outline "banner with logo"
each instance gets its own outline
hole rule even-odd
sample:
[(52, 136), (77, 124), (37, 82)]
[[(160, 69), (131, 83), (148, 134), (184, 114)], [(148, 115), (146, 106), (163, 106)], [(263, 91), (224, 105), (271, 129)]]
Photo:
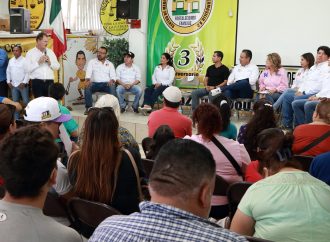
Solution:
[(173, 58), (174, 66), (176, 70), (176, 85), (181, 87), (188, 86), (186, 87), (195, 86), (194, 81), (201, 82), (208, 66), (212, 64), (212, 55), (215, 50), (221, 50), (224, 54), (223, 63), (229, 67), (234, 64), (235, 52), (236, 18), (237, 2), (225, 0), (154, 0), (149, 2), (148, 25), (148, 45), (147, 68), (147, 86), (152, 83), (151, 77), (155, 67), (160, 62), (161, 54), (165, 52), (169, 53)]

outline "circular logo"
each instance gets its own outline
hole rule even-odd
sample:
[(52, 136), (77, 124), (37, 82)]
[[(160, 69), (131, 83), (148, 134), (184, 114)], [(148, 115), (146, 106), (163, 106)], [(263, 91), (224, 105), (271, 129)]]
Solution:
[(44, 0), (25, 0), (27, 1), (19, 0), (12, 0), (8, 1), (9, 5), (9, 9), (21, 7), (30, 10), (30, 30), (35, 30), (39, 28), (43, 21), (45, 13), (46, 5), (45, 7), (46, 4)]
[(213, 0), (161, 0), (160, 4), (161, 15), (163, 20), (165, 24), (172, 32), (183, 35), (188, 35), (196, 32), (200, 30), (205, 24), (208, 20), (212, 12)]
[(102, 24), (103, 27), (107, 33), (118, 36), (123, 34), (127, 32), (129, 28), (127, 23), (125, 19), (117, 19), (116, 14), (116, 5), (117, 1), (115, 0), (103, 0), (101, 5), (100, 12), (100, 20)]

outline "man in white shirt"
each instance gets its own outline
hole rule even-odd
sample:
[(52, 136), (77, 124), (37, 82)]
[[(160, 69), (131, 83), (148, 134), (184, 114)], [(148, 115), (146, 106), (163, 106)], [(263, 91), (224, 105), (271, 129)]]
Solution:
[(54, 83), (54, 70), (57, 70), (61, 67), (54, 53), (51, 49), (47, 48), (48, 41), (48, 37), (46, 33), (41, 32), (37, 35), (36, 40), (36, 47), (35, 47), (27, 52), (26, 57), (25, 67), (27, 71), (32, 82), (32, 92), (35, 98), (42, 96), (48, 96), (48, 89), (50, 85)]
[(117, 96), (116, 95), (116, 85), (115, 87), (116, 74), (114, 66), (110, 61), (106, 59), (107, 53), (107, 48), (103, 47), (99, 47), (97, 54), (97, 57), (89, 61), (87, 68), (86, 75), (85, 80), (86, 78), (85, 85), (85, 104), (86, 110), (84, 114), (87, 115), (88, 110), (92, 105), (92, 94), (95, 92), (103, 92)]
[[(25, 58), (21, 55), (22, 51), (22, 47), (20, 45), (16, 45), (13, 49), (12, 52), (13, 50), (14, 57), (10, 59), (7, 69), (6, 73), (7, 75), (7, 83), (11, 90), (12, 98), (14, 102), (19, 102), (20, 100), (20, 95), (22, 98), (23, 102), (25, 106), (28, 104), (29, 100), (29, 86), (28, 88), (29, 79), (28, 75), (24, 67), (25, 63)], [(17, 112), (15, 114), (17, 120), (19, 118)]]
[[(283, 97), (281, 112), (282, 119), (281, 121), (283, 128), (292, 129), (293, 125), (293, 118), (295, 122), (295, 126), (305, 123), (305, 112), (297, 112), (298, 116), (294, 112), (294, 105), (296, 110), (304, 109), (304, 105), (308, 99), (310, 97), (321, 91), (323, 78), (324, 79), (328, 71), (328, 60), (330, 56), (330, 48), (327, 46), (320, 46), (317, 50), (315, 65), (310, 68), (308, 75), (296, 93), (286, 93)], [(307, 111), (306, 117), (311, 117), (314, 110), (310, 111), (312, 109), (308, 108)], [(308, 118), (307, 122), (312, 120)]]
[(135, 95), (132, 107), (134, 112), (138, 113), (139, 100), (142, 94), (142, 90), (138, 85), (141, 79), (141, 73), (139, 67), (133, 63), (135, 55), (131, 52), (127, 52), (124, 56), (124, 63), (118, 66), (116, 70), (118, 87), (117, 85), (117, 94), (121, 110), (121, 113), (125, 112), (125, 109), (127, 105), (124, 98), (124, 95), (127, 91)]
[(314, 95), (310, 96), (307, 100), (305, 99), (301, 100), (297, 100), (292, 103), (292, 107), (294, 112), (295, 121), (296, 125), (299, 125), (305, 123), (311, 123), (313, 120), (313, 114), (317, 105), (320, 101), (322, 99), (326, 98), (330, 98), (330, 57), (328, 60), (328, 65), (323, 68), (327, 69), (321, 79), (322, 79), (322, 83), (320, 91)]
[(224, 95), (232, 99), (243, 98), (253, 98), (253, 90), (256, 90), (256, 84), (259, 74), (258, 67), (254, 64), (250, 63), (252, 58), (252, 53), (249, 49), (245, 49), (241, 52), (239, 62), (241, 63), (239, 65), (235, 66), (228, 78), (226, 86), (220, 87)]

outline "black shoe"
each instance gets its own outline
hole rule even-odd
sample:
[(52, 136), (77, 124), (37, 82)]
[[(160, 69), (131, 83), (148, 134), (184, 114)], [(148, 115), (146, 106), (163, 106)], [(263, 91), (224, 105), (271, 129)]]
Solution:
[(133, 108), (133, 112), (135, 113), (139, 113), (139, 112), (138, 108)]
[(84, 115), (88, 115), (88, 109), (87, 107), (84, 113)]
[(127, 110), (125, 108), (121, 108), (120, 111), (122, 113), (123, 113)]

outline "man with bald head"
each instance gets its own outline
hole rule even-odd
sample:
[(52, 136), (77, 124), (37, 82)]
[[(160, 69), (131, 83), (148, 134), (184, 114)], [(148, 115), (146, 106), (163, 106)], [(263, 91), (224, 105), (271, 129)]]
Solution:
[(169, 142), (162, 147), (157, 157), (152, 171), (150, 175), (149, 185), (151, 200), (140, 203), (140, 211), (127, 216), (111, 216), (100, 224), (90, 239), (91, 242), (96, 241), (246, 241), (245, 238), (229, 231), (207, 220), (210, 210), (210, 204), (215, 182), (215, 162), (212, 155), (208, 149), (202, 145), (190, 140), (175, 139)]

